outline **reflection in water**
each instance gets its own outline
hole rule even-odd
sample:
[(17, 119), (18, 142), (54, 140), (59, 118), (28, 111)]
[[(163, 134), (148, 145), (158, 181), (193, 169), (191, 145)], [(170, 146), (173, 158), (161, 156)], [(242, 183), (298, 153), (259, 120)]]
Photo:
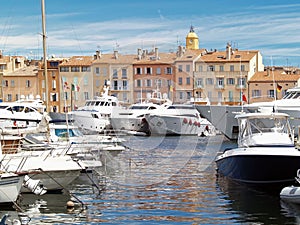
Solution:
[(245, 224), (295, 224), (300, 214), (297, 207), (292, 207), (279, 200), (279, 192), (270, 193), (248, 187), (216, 176), (214, 158), (217, 152), (234, 144), (227, 141), (220, 144), (220, 138), (170, 137), (165, 138), (157, 137), (129, 137), (126, 143), (128, 150), (111, 159), (107, 165), (99, 173), (105, 174), (106, 186), (100, 193), (88, 184), (81, 182), (75, 182), (70, 188), (72, 193), (87, 206), (83, 210), (78, 204), (73, 211), (67, 211), (66, 204), (70, 199), (70, 194), (47, 194), (43, 196), (38, 196), (27, 194), (23, 196), (22, 206), (32, 218), (31, 224), (157, 224)]
[(217, 186), (223, 193), (227, 195), (226, 199), (230, 200), (230, 207), (232, 211), (241, 215), (239, 222), (243, 222), (265, 224), (278, 224), (295, 223), (295, 218), (289, 218), (285, 216), (285, 213), (282, 213), (282, 208), (279, 195), (280, 191), (276, 188), (275, 191), (268, 189), (263, 189), (259, 187), (248, 186), (244, 184), (238, 183), (220, 176), (217, 180)]

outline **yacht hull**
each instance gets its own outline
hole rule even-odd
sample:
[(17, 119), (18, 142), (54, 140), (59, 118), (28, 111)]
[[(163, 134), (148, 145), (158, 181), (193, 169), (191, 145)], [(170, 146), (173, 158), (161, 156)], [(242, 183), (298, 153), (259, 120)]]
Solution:
[[(247, 154), (243, 153), (239, 154), (231, 154), (224, 156), (226, 152), (222, 155), (217, 157), (216, 161), (217, 167), (217, 171), (219, 174), (240, 182), (252, 184), (278, 184), (295, 183), (295, 178), (297, 171), (300, 167), (300, 152), (295, 149), (295, 150), (292, 154), (288, 154), (288, 150), (286, 150), (287, 154), (273, 154), (269, 154), (269, 149), (267, 154), (257, 153), (259, 154)], [(277, 150), (273, 147), (272, 147), (275, 152)], [(234, 151), (233, 149), (228, 151)]]
[(20, 192), (24, 178), (24, 176), (19, 176), (15, 175), (17, 176), (1, 176), (0, 183), (0, 204), (11, 204), (16, 201), (20, 193)]
[(194, 136), (199, 135), (203, 132), (205, 131), (205, 127), (209, 124), (202, 124), (197, 120), (193, 120), (186, 117), (177, 116), (151, 115), (147, 115), (146, 118), (147, 122), (148, 122), (151, 135), (187, 135)]

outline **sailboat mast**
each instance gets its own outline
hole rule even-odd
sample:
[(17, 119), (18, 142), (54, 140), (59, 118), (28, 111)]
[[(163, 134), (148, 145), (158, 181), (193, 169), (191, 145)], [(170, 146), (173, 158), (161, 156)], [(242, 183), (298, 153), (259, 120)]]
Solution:
[(43, 46), (43, 57), (44, 67), (45, 85), (45, 93), (46, 109), (48, 113), (49, 111), (49, 101), (48, 84), (47, 65), (47, 59), (46, 42), (46, 24), (45, 19), (46, 21), (45, 14), (45, 4), (44, 0), (41, 0), (42, 19), (42, 28)]

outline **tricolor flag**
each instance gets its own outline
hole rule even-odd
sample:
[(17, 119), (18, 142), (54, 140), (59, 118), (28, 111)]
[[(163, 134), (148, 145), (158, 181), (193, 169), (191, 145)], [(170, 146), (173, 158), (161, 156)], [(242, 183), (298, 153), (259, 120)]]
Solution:
[(277, 85), (277, 92), (281, 92), (282, 88), (282, 86), (278, 84)]
[(64, 92), (66, 92), (69, 88), (69, 87), (67, 82), (64, 82), (63, 89), (64, 87)]
[(70, 90), (77, 92), (79, 92), (80, 88), (78, 85), (72, 84), (72, 89)]

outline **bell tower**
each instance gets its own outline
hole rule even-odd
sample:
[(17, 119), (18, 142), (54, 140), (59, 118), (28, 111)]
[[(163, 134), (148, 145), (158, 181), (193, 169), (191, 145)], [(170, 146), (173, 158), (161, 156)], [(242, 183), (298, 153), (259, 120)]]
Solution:
[(190, 28), (190, 31), (186, 37), (186, 49), (190, 49), (194, 50), (195, 49), (199, 49), (199, 39), (197, 35), (194, 31), (194, 29), (192, 25)]

